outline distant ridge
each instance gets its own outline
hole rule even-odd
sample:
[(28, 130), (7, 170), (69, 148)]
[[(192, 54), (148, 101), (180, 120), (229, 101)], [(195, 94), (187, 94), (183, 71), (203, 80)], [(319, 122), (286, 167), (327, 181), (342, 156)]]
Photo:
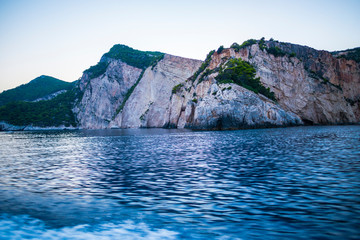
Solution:
[(50, 94), (57, 92), (57, 91), (69, 89), (74, 84), (67, 82), (63, 81), (53, 77), (43, 75), (38, 77), (26, 84), (24, 84), (12, 89), (4, 91), (0, 94), (0, 106), (4, 105), (11, 102), (22, 101), (32, 101)]

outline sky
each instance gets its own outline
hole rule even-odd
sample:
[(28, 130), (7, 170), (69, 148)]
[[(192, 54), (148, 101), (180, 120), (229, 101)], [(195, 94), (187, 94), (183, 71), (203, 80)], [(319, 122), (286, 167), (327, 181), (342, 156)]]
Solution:
[(360, 46), (360, 0), (304, 0), (300, 1), (278, 0), (267, 1), (217, 0), (148, 1), (90, 0), (0, 0), (0, 92), (24, 84), (41, 75), (47, 75), (71, 82), (80, 78), (84, 70), (97, 63), (103, 55), (115, 44), (125, 44), (136, 49), (147, 51), (159, 51), (179, 56), (204, 60), (208, 52), (222, 45), (228, 47), (234, 42), (240, 43), (251, 38), (259, 39), (262, 37), (309, 46), (321, 50), (343, 50)]

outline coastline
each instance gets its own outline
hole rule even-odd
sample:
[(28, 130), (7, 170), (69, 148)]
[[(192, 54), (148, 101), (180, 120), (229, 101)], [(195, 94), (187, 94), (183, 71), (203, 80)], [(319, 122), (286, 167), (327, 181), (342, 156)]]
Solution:
[[(24, 126), (18, 126), (14, 125), (1, 121), (0, 124), (0, 132), (11, 131), (51, 131), (74, 130), (110, 130), (133, 129), (150, 129), (145, 127), (129, 128), (112, 127), (110, 128), (88, 129), (86, 128), (69, 126), (69, 127), (63, 125), (59, 126), (42, 127), (30, 125)], [(301, 126), (305, 127), (312, 126), (335, 126), (356, 125), (360, 125), (360, 122), (356, 123), (347, 123), (325, 124), (301, 124), (293, 125), (295, 124), (289, 125), (265, 125), (267, 124), (262, 125), (258, 124), (253, 126), (243, 126), (236, 128), (217, 129), (213, 128), (181, 128), (183, 129), (197, 131), (231, 131), (240, 130), (257, 129), (278, 128), (301, 127)], [(167, 129), (179, 129), (177, 128), (154, 127), (150, 128)]]

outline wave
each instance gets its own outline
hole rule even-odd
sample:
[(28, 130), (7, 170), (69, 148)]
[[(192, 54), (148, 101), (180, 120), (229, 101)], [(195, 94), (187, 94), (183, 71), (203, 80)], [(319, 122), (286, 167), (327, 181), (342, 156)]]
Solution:
[(88, 224), (58, 228), (47, 228), (45, 224), (40, 220), (25, 216), (3, 216), (0, 220), (0, 232), (1, 234), (0, 239), (8, 240), (9, 239), (15, 240), (20, 239), (35, 239), (58, 240), (65, 240), (69, 239), (74, 240), (111, 240), (115, 239), (128, 240), (170, 240), (177, 239), (178, 233), (176, 232), (165, 229), (153, 229), (148, 225), (144, 223), (135, 223), (129, 220), (119, 223), (105, 223), (94, 225), (88, 225)]

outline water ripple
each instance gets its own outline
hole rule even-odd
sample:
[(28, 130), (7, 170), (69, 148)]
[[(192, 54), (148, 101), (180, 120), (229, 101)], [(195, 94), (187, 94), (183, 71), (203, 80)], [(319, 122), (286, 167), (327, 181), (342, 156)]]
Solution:
[[(8, 239), (19, 229), (29, 238), (38, 234), (38, 238), (71, 239), (66, 233), (76, 236), (93, 238), (97, 235), (109, 240), (116, 233), (124, 239), (229, 239), (360, 239), (360, 126), (336, 126), (331, 127), (305, 127), (214, 132), (198, 132), (156, 129), (126, 130), (0, 133), (0, 213), (5, 214), (0, 222), (0, 229)], [(27, 217), (38, 223), (26, 223)], [(123, 224), (130, 220), (130, 225)]]

